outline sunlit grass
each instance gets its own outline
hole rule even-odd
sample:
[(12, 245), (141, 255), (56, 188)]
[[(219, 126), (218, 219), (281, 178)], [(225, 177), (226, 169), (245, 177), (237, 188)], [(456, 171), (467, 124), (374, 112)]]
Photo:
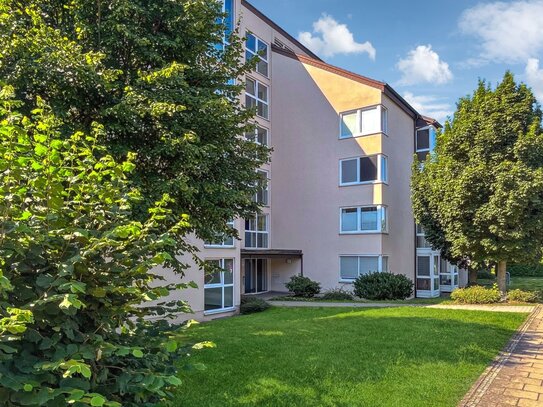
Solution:
[(192, 363), (204, 363), (208, 368), (204, 371), (189, 371), (180, 375), (184, 382), (178, 394), (176, 405), (181, 406), (427, 406), (455, 406), (492, 359), (506, 343), (525, 318), (525, 314), (464, 311), (404, 307), (379, 309), (325, 308), (272, 308), (264, 313), (230, 318), (203, 324), (190, 331), (190, 340), (213, 340), (218, 347), (197, 352), (191, 357)]

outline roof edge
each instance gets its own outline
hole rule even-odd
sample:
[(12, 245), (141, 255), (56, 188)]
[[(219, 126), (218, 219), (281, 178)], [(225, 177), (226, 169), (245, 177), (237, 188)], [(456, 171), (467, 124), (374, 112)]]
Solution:
[(310, 50), (299, 41), (290, 34), (258, 9), (246, 0), (241, 0), (241, 4), (252, 12), (263, 21), (271, 26), (280, 33), (294, 43), (308, 54), (313, 58), (319, 61), (322, 61), (320, 57)]

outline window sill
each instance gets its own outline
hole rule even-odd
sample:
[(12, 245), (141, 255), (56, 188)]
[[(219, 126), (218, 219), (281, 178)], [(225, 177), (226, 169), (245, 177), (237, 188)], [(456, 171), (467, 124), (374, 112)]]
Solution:
[(232, 312), (236, 310), (236, 307), (228, 307), (230, 308), (226, 308), (214, 310), (204, 311), (204, 316), (218, 314), (223, 313)]
[(242, 248), (249, 250), (256, 250), (265, 249), (269, 249), (269, 247), (249, 247), (245, 246)]
[(204, 249), (226, 249), (231, 250), (236, 248), (236, 246), (222, 246), (210, 244), (205, 244), (204, 247)]
[(350, 136), (344, 136), (346, 137), (339, 136), (338, 139), (341, 140), (356, 139), (356, 138), (372, 136), (379, 135), (383, 135), (387, 137), (388, 137), (388, 134), (382, 131), (378, 131), (378, 132), (363, 134), (361, 133)]
[(339, 279), (339, 283), (349, 284), (353, 284), (356, 279)]
[(339, 235), (377, 235), (388, 234), (388, 232), (386, 231), (354, 231), (352, 232), (339, 232)]
[(383, 184), (388, 186), (388, 182), (382, 181), (365, 181), (363, 182), (347, 183), (339, 184), (339, 187), (348, 187), (352, 186), (369, 185)]

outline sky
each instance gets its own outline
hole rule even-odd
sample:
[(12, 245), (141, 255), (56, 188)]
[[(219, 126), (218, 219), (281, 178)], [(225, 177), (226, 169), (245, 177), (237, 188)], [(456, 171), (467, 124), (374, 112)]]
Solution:
[(435, 118), (442, 122), (453, 113), (458, 99), (472, 93), (481, 78), (494, 85), (500, 81), (506, 70), (512, 71), (517, 79), (531, 86), (538, 100), (543, 103), (543, 0), (503, 1), (450, 0), (428, 1), (309, 0), (248, 0), (256, 7), (327, 62), (368, 77), (388, 83), (421, 113)]

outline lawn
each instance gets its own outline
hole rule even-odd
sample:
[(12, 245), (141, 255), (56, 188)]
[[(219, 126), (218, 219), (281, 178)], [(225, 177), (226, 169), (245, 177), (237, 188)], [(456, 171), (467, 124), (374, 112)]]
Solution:
[[(531, 277), (511, 276), (511, 283), (508, 287), (508, 289), (520, 289), (530, 291), (538, 291), (543, 292), (543, 277)], [(496, 281), (494, 280), (479, 279), (478, 283), (489, 286), (493, 284)]]
[(525, 318), (526, 314), (447, 310), (404, 307), (381, 309), (324, 308), (273, 308), (263, 313), (224, 319), (202, 324), (190, 330), (189, 339), (196, 341), (210, 340), (216, 343), (217, 348), (195, 351), (190, 359), (192, 363), (204, 363), (208, 369), (185, 371), (181, 374), (184, 384), (177, 397), (175, 406), (350, 406), (455, 406), (490, 362), (504, 346)]

